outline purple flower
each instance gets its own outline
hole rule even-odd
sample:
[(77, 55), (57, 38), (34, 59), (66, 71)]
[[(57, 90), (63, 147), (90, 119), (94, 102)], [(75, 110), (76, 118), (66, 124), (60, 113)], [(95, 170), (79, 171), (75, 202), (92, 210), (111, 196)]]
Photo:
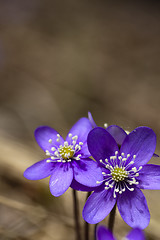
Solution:
[(156, 145), (156, 136), (152, 129), (145, 127), (138, 127), (126, 136), (120, 148), (111, 134), (104, 129), (99, 127), (92, 129), (88, 136), (88, 147), (91, 154), (102, 167), (103, 180), (101, 185), (91, 194), (86, 203), (83, 210), (83, 218), (89, 223), (94, 224), (99, 222), (105, 218), (110, 212), (116, 203), (121, 215), (124, 221), (133, 228), (138, 227), (142, 229), (148, 226), (150, 219), (150, 215), (145, 197), (140, 189), (160, 189), (160, 165), (145, 164), (152, 158)]
[[(116, 125), (110, 125), (109, 127), (107, 123), (105, 123), (104, 126), (107, 132), (109, 132), (115, 140), (119, 146), (119, 148), (122, 144), (124, 140), (127, 135), (127, 132), (126, 132), (120, 127)], [(88, 118), (90, 122), (91, 123), (93, 128), (98, 127), (95, 122), (93, 118), (91, 113), (89, 111), (88, 113)]]
[[(105, 227), (101, 225), (97, 227), (96, 234), (96, 239), (99, 240), (116, 240), (116, 239), (110, 231)], [(138, 228), (135, 228), (134, 230), (133, 228), (125, 238), (127, 240), (144, 240), (146, 239), (144, 234), (142, 230)]]
[[(110, 125), (109, 127), (107, 123), (105, 123), (104, 126), (107, 132), (109, 132), (115, 140), (119, 147), (120, 148), (125, 138), (129, 133), (129, 131), (125, 131), (120, 127), (117, 125)], [(93, 128), (98, 127), (95, 122), (93, 118), (91, 113), (89, 111), (88, 113), (88, 118), (90, 122), (91, 123)], [(159, 154), (158, 156), (155, 152), (153, 155), (153, 157), (159, 157)]]
[(91, 124), (87, 118), (81, 118), (71, 129), (67, 136), (65, 141), (59, 134), (57, 131), (47, 126), (41, 126), (35, 130), (35, 137), (38, 144), (43, 149), (46, 154), (47, 158), (36, 163), (25, 170), (24, 175), (27, 179), (33, 180), (37, 180), (45, 178), (51, 175), (49, 184), (52, 195), (57, 197), (61, 195), (71, 186), (72, 182), (76, 185), (86, 186), (86, 188), (94, 187), (98, 186), (96, 178), (100, 181), (102, 180), (101, 168), (97, 166), (97, 162), (94, 161), (89, 158), (90, 156), (87, 145), (87, 137), (89, 132), (92, 128)]

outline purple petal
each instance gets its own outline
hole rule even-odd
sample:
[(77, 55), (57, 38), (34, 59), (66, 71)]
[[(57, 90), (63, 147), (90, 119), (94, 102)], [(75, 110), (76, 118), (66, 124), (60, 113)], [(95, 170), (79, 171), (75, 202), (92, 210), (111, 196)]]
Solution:
[(129, 240), (145, 240), (146, 239), (144, 233), (141, 229), (137, 228), (133, 229), (132, 229), (128, 235), (125, 237)]
[(126, 223), (133, 228), (138, 227), (142, 229), (146, 228), (148, 226), (150, 219), (150, 214), (148, 209), (147, 202), (144, 195), (141, 191), (140, 189), (136, 188), (132, 191), (127, 190), (123, 193), (118, 195), (117, 204), (118, 208), (121, 215), (121, 216)]
[(89, 111), (88, 113), (88, 118), (93, 128), (97, 127), (97, 126), (93, 118), (91, 113)]
[(106, 129), (112, 136), (115, 140), (118, 145), (121, 146), (124, 140), (127, 135), (127, 133), (120, 127), (116, 125), (112, 125), (106, 128)]
[(139, 182), (139, 183), (138, 187), (144, 189), (155, 189), (160, 190), (160, 167), (159, 165), (147, 164), (146, 166), (145, 164), (139, 174), (139, 178), (138, 176), (137, 179)]
[(25, 170), (24, 174), (23, 174), (25, 178), (29, 179), (30, 180), (39, 180), (47, 177), (51, 175), (55, 167), (55, 163), (47, 163), (46, 161), (47, 159), (40, 161), (34, 164)]
[(91, 224), (95, 224), (103, 220), (110, 212), (114, 206), (116, 202), (116, 200), (117, 199), (113, 198), (113, 191), (109, 190), (104, 190), (100, 192), (96, 191), (93, 193), (91, 195), (86, 202), (82, 214), (85, 221)]
[(95, 239), (100, 240), (116, 240), (110, 231), (105, 227), (101, 225), (97, 227), (96, 236), (97, 238)]
[(126, 137), (121, 147), (121, 153), (123, 152), (126, 154), (131, 154), (131, 156), (136, 155), (135, 164), (135, 166), (141, 166), (147, 163), (151, 158), (152, 157), (156, 147), (156, 136), (153, 130), (147, 127), (139, 127), (134, 130), (128, 135)]
[(74, 175), (74, 179), (81, 184), (90, 187), (96, 187), (100, 184), (97, 184), (97, 181), (102, 181), (103, 179), (102, 171), (100, 167), (99, 168), (97, 162), (94, 161), (88, 158), (81, 160), (72, 162), (72, 164)]
[(87, 142), (86, 142), (81, 146), (81, 150), (76, 153), (78, 154), (75, 154), (75, 156), (81, 154), (82, 159), (83, 158), (87, 158), (91, 156), (90, 151), (89, 153)]
[[(56, 141), (58, 132), (50, 127), (46, 126), (40, 126), (42, 127), (38, 127), (35, 131), (35, 136), (36, 140), (39, 145), (44, 151), (52, 149), (50, 148), (54, 146), (60, 146), (58, 145), (63, 144), (64, 141), (62, 137), (60, 137), (60, 142), (58, 142)], [(49, 139), (52, 139), (52, 143), (49, 143)]]
[[(83, 142), (83, 143), (88, 140), (87, 139), (88, 134), (92, 128), (92, 126), (89, 120), (87, 119), (89, 118), (84, 118), (86, 117), (79, 119), (73, 126), (70, 130), (69, 133), (70, 133), (74, 136), (77, 135), (78, 137), (77, 143), (78, 142)], [(68, 135), (67, 136), (66, 141), (70, 141), (70, 139)]]
[(73, 180), (70, 187), (74, 189), (75, 190), (80, 191), (91, 192), (97, 189), (99, 187), (88, 187), (83, 185), (79, 183), (74, 179)]
[(109, 157), (115, 155), (115, 151), (118, 151), (119, 149), (117, 144), (113, 137), (103, 128), (99, 127), (95, 128), (89, 133), (87, 143), (88, 141), (88, 148), (90, 152), (94, 159), (96, 159), (98, 162), (100, 159), (104, 160), (104, 159)]
[(73, 170), (70, 164), (68, 163), (57, 163), (55, 168), (50, 178), (50, 180), (49, 184), (51, 193), (56, 197), (57, 197), (63, 194), (70, 186), (73, 179)]

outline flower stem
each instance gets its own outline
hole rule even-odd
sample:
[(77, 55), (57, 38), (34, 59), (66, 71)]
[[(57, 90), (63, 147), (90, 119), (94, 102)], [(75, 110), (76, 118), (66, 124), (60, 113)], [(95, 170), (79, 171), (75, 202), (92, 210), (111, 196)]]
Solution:
[(111, 212), (110, 212), (108, 225), (108, 229), (112, 232), (113, 232), (113, 230), (115, 219), (116, 208), (116, 204), (115, 204)]
[(96, 240), (96, 232), (98, 224), (99, 223), (95, 224), (94, 231), (94, 240)]
[[(85, 224), (84, 228), (85, 232), (85, 239), (84, 237), (85, 240), (89, 240), (89, 225), (86, 221)], [(91, 192), (87, 192), (87, 194), (86, 201), (88, 198), (91, 194)]]
[(76, 190), (73, 189), (72, 194), (73, 192), (73, 199), (74, 213), (75, 224), (76, 236), (76, 240), (81, 240), (80, 227), (79, 220), (79, 216), (78, 205), (77, 194)]

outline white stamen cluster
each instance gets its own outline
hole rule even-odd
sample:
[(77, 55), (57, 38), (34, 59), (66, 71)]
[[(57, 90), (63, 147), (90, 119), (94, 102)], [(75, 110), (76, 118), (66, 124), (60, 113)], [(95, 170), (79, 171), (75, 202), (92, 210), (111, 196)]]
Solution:
[[(130, 156), (132, 155), (128, 154), (126, 155), (123, 153), (120, 154), (122, 155), (118, 155), (118, 151), (116, 151), (114, 156), (111, 156), (110, 159), (105, 158), (105, 161), (101, 160), (100, 161), (104, 166), (107, 170), (107, 171), (102, 172), (104, 178), (102, 182), (97, 181), (97, 183), (101, 183), (104, 182), (105, 184), (105, 189), (107, 190), (110, 188), (114, 188), (113, 191), (113, 195), (115, 199), (116, 197), (116, 193), (122, 194), (126, 189), (131, 190), (129, 191), (134, 191), (134, 187), (129, 187), (132, 185), (136, 185), (140, 183), (136, 180), (137, 175), (138, 176), (139, 176), (139, 172), (142, 168), (142, 166), (141, 166), (137, 169), (138, 168), (132, 166), (134, 163), (136, 156), (136, 155)], [(131, 162), (130, 160), (131, 156), (132, 157)]]
[[(51, 145), (51, 151), (47, 150), (46, 151), (46, 155), (50, 157), (50, 159), (46, 161), (49, 162), (62, 162), (64, 163), (73, 161), (72, 160), (72, 159), (76, 160), (80, 160), (81, 154), (79, 154), (75, 156), (76, 153), (81, 150), (81, 146), (84, 144), (81, 142), (77, 143), (78, 136), (77, 135), (73, 136), (71, 135), (73, 134), (69, 133), (69, 142), (67, 141), (64, 142), (63, 145), (56, 146), (55, 144), (53, 147), (52, 141), (53, 143), (52, 139), (49, 139), (48, 141)], [(56, 141), (60, 143), (61, 139), (60, 135), (58, 134), (57, 133), (57, 137)]]

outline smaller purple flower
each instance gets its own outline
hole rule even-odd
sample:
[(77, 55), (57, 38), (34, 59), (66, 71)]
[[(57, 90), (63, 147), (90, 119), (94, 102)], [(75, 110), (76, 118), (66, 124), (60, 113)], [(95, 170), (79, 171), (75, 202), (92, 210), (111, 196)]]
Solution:
[(145, 197), (140, 189), (160, 189), (160, 166), (156, 165), (148, 164), (147, 163), (152, 157), (156, 147), (156, 136), (152, 129), (145, 127), (138, 127), (126, 136), (120, 148), (112, 135), (103, 128), (97, 127), (90, 131), (88, 138), (88, 147), (91, 154), (96, 161), (101, 165), (103, 178), (102, 184), (95, 190), (87, 200), (83, 210), (83, 217), (86, 222), (93, 224), (100, 222), (108, 215), (116, 203), (118, 208), (118, 209), (124, 221), (133, 228), (138, 227), (142, 229), (148, 226), (150, 219), (150, 215)]
[(45, 178), (50, 176), (50, 181), (49, 183), (51, 194), (57, 197), (61, 195), (71, 186), (83, 186), (86, 191), (91, 188), (98, 186), (96, 178), (98, 178), (101, 182), (102, 178), (101, 170), (97, 163), (89, 158), (90, 156), (87, 145), (87, 137), (89, 132), (92, 128), (91, 124), (87, 118), (81, 118), (71, 129), (67, 136), (65, 142), (64, 140), (57, 131), (48, 126), (44, 126), (40, 127), (35, 130), (35, 136), (36, 140), (39, 145), (44, 151), (47, 157), (47, 158), (36, 163), (31, 166), (25, 170), (24, 175), (27, 179), (33, 180), (37, 180)]
[[(104, 226), (101, 225), (97, 227), (96, 234), (96, 239), (99, 240), (116, 240), (116, 239), (110, 231)], [(142, 230), (138, 228), (134, 228), (136, 229), (132, 229), (124, 239), (127, 240), (144, 240), (146, 239), (144, 234)]]
[[(120, 127), (116, 125), (110, 125), (109, 127), (107, 123), (104, 123), (104, 127), (106, 130), (106, 131), (110, 133), (117, 143), (119, 147), (121, 146), (125, 138), (129, 132), (125, 131)], [(88, 118), (93, 128), (98, 127), (95, 122), (93, 118), (91, 113), (89, 111), (88, 113)]]

